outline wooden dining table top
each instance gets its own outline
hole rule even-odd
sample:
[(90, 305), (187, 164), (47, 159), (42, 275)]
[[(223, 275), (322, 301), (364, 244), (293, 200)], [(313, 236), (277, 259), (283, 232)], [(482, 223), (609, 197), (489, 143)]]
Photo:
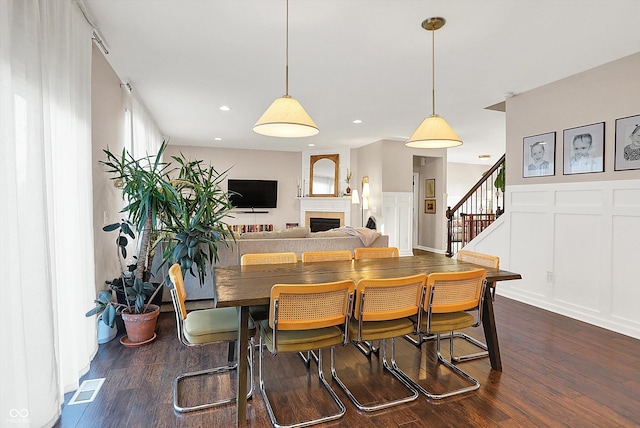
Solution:
[[(364, 279), (393, 278), (423, 273), (444, 272), (459, 272), (478, 268), (480, 266), (446, 257), (444, 254), (431, 253), (422, 255), (394, 258), (353, 260), (306, 263), (301, 262), (284, 264), (264, 265), (228, 266), (215, 268), (216, 305), (220, 307), (236, 306), (265, 305), (269, 304), (270, 290), (274, 284), (287, 283), (299, 284), (332, 282), (350, 279), (356, 281)], [(521, 278), (520, 274), (493, 268), (486, 268), (488, 283)]]

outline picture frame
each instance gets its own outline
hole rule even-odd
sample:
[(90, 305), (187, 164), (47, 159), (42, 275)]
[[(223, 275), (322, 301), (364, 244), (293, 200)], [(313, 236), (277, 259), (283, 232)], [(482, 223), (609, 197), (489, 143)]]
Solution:
[(555, 170), (556, 136), (556, 132), (547, 132), (549, 133), (540, 134), (523, 138), (523, 170), (522, 174), (523, 178), (546, 176), (555, 176)]
[(614, 171), (640, 169), (640, 114), (632, 116), (616, 119), (615, 124), (615, 146)]
[(425, 205), (424, 212), (427, 214), (435, 214), (436, 212), (436, 199), (426, 199), (425, 201)]
[(563, 130), (563, 174), (567, 175), (574, 174), (604, 172), (604, 136), (605, 126), (604, 122), (601, 122), (592, 124)]
[(425, 184), (425, 198), (434, 198), (435, 196), (435, 179), (426, 179)]

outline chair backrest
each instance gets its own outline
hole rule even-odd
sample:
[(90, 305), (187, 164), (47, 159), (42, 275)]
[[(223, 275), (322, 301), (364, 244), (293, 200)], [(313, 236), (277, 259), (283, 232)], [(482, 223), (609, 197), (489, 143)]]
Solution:
[(434, 313), (446, 313), (470, 310), (480, 308), (484, 293), (484, 288), (486, 284), (486, 269), (475, 269), (470, 271), (460, 272), (452, 272), (432, 273), (427, 276), (426, 284), (427, 292), (425, 298), (424, 308), (429, 314)]
[(382, 321), (403, 318), (419, 314), (426, 280), (426, 273), (410, 276), (385, 279), (363, 279), (358, 282), (355, 293), (355, 299), (354, 317), (360, 321)]
[(241, 256), (241, 265), (249, 265), (272, 264), (293, 263), (297, 263), (297, 254), (294, 252), (283, 252), (279, 253), (246, 253)]
[(352, 254), (350, 250), (336, 250), (332, 251), (308, 251), (302, 253), (302, 261), (306, 263), (307, 262), (335, 261), (352, 260)]
[(358, 260), (362, 259), (385, 258), (399, 257), (399, 251), (397, 247), (362, 247), (354, 249), (354, 259)]
[(463, 249), (458, 251), (456, 256), (457, 260), (471, 263), (479, 265), (498, 269), (500, 261), (499, 257), (487, 254), (475, 252)]
[(351, 280), (345, 280), (336, 282), (312, 284), (276, 284), (271, 288), (269, 324), (275, 330), (308, 330), (334, 326), (343, 325), (346, 331), (348, 320), (351, 312), (355, 282)]
[(176, 314), (180, 316), (182, 320), (186, 319), (187, 313), (185, 304), (186, 298), (186, 290), (182, 273), (180, 265), (176, 263), (171, 266), (169, 270), (169, 276), (171, 281), (174, 285), (174, 292), (172, 292), (174, 307)]

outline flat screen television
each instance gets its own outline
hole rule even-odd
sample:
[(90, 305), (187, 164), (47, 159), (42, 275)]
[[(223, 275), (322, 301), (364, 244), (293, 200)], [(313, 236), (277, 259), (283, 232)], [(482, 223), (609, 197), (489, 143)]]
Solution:
[(261, 180), (239, 179), (228, 179), (228, 190), (230, 195), (230, 199), (234, 207), (239, 208), (262, 208), (276, 208), (277, 204), (277, 180)]

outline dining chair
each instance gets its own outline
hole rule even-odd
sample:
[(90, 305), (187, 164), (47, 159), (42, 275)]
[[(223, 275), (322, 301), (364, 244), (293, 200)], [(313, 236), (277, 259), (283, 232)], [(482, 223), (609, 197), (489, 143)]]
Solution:
[(277, 284), (272, 287), (270, 297), (269, 318), (259, 323), (260, 336), (259, 357), (259, 386), (272, 424), (276, 427), (283, 426), (277, 421), (272, 404), (269, 399), (263, 376), (265, 346), (275, 356), (280, 353), (298, 353), (318, 349), (318, 376), (325, 389), (328, 391), (338, 408), (337, 412), (316, 418), (286, 425), (292, 427), (301, 427), (331, 421), (341, 417), (346, 413), (346, 408), (324, 377), (322, 354), (323, 348), (330, 348), (331, 360), (334, 361), (334, 346), (348, 343), (348, 327), (352, 306), (355, 283), (351, 280), (313, 284)]
[[(354, 249), (354, 259), (357, 260), (367, 259), (390, 258), (399, 257), (399, 251), (397, 247), (360, 247)], [(365, 341), (358, 344), (358, 349), (370, 358), (372, 352), (373, 353), (377, 354), (380, 347), (375, 345), (370, 341)]]
[[(421, 317), (421, 305), (425, 288), (426, 274), (420, 274), (401, 278), (381, 279), (363, 279), (357, 282), (354, 301), (355, 307), (349, 326), (349, 338), (354, 343), (360, 343), (366, 340), (380, 340), (383, 367), (405, 385), (411, 394), (392, 400), (370, 404), (364, 404), (355, 395), (339, 377), (332, 360), (332, 376), (358, 409), (369, 412), (383, 409), (412, 401), (418, 398), (419, 393), (401, 374), (395, 360), (395, 338), (416, 331), (416, 327), (419, 323), (415, 324), (409, 317)], [(367, 396), (367, 403), (375, 402), (372, 396), (377, 388), (371, 388)], [(391, 351), (390, 355), (391, 361), (387, 361), (387, 339), (390, 339)], [(363, 389), (361, 384), (359, 390)]]
[[(280, 252), (276, 253), (246, 253), (241, 256), (241, 266), (254, 265), (276, 264), (289, 263), (298, 263), (297, 254), (294, 252)], [(249, 307), (249, 313), (251, 317), (256, 323), (264, 319), (268, 319), (268, 312), (269, 308), (268, 305), (254, 305)]]
[[(456, 254), (456, 260), (472, 263), (474, 264), (492, 268), (499, 269), (500, 262), (500, 258), (497, 256), (461, 249)], [(492, 287), (491, 290), (492, 299), (495, 299), (495, 287)]]
[[(500, 260), (499, 257), (487, 254), (462, 249), (458, 251), (456, 256), (457, 260), (471, 263), (482, 266), (499, 269)], [(453, 362), (462, 362), (480, 358), (488, 357), (487, 345), (486, 344), (463, 332), (457, 332), (454, 336), (465, 340), (483, 350), (476, 353), (468, 354), (456, 357), (452, 355), (451, 358)], [(495, 300), (495, 284), (490, 289), (492, 300)]]
[(384, 258), (399, 257), (399, 251), (397, 247), (360, 247), (354, 249), (354, 259), (357, 260), (365, 259)]
[(345, 261), (352, 260), (353, 256), (350, 250), (334, 250), (332, 251), (308, 251), (302, 253), (302, 259), (303, 263), (313, 262), (332, 261)]
[[(484, 289), (486, 285), (486, 269), (475, 269), (471, 271), (432, 273), (427, 276), (426, 285), (426, 291), (422, 305), (422, 316), (416, 319), (419, 335), (435, 335), (436, 344), (437, 360), (458, 375), (468, 381), (472, 385), (443, 393), (430, 392), (407, 376), (403, 374), (418, 390), (431, 399), (439, 399), (472, 391), (478, 389), (480, 384), (477, 380), (443, 357), (440, 351), (441, 334), (452, 334), (458, 330), (473, 326), (479, 326), (482, 318), (482, 305), (484, 297)], [(450, 354), (453, 355), (453, 341), (450, 340)], [(477, 311), (477, 319), (473, 316), (470, 310)]]
[[(190, 406), (184, 406), (180, 404), (179, 396), (180, 384), (183, 379), (208, 375), (219, 375), (233, 371), (237, 369), (238, 363), (233, 361), (233, 353), (238, 333), (238, 316), (237, 309), (232, 307), (195, 310), (187, 313), (185, 304), (186, 294), (183, 275), (179, 264), (173, 264), (169, 270), (169, 277), (174, 286), (171, 290), (171, 295), (175, 311), (177, 326), (177, 336), (181, 343), (188, 347), (195, 347), (228, 341), (229, 346), (228, 365), (180, 374), (173, 382), (173, 406), (176, 411), (181, 413), (204, 409), (236, 401), (236, 396), (219, 399), (211, 402)], [(248, 360), (249, 368), (249, 377), (253, 380), (253, 339), (250, 339)], [(251, 398), (253, 391), (253, 381), (251, 381), (247, 398)], [(249, 329), (255, 329), (254, 323), (250, 321)]]

